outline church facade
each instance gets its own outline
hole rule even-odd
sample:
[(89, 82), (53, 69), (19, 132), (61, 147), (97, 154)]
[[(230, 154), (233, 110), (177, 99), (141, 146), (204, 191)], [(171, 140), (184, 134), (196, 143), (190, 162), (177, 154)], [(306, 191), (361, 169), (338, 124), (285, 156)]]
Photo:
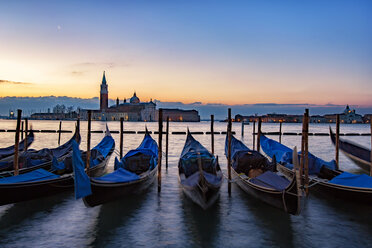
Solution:
[[(158, 112), (156, 109), (156, 104), (151, 100), (148, 102), (141, 102), (137, 95), (135, 91), (133, 95), (129, 100), (125, 99), (122, 102), (117, 98), (115, 105), (109, 106), (108, 103), (108, 86), (105, 74), (105, 72), (103, 72), (102, 82), (100, 86), (100, 110), (92, 110), (92, 120), (107, 121), (117, 121), (121, 119), (119, 118), (124, 118), (125, 121), (158, 121)], [(169, 116), (171, 121), (200, 121), (200, 117), (196, 110), (166, 109), (163, 113), (163, 119), (167, 117), (165, 115)], [(81, 110), (80, 116), (83, 120), (87, 120), (87, 110)]]

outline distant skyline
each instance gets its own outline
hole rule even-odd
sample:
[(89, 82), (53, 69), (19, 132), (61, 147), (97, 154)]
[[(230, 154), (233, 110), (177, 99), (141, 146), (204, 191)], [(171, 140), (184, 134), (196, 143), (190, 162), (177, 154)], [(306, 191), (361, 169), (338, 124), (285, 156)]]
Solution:
[(128, 97), (136, 91), (142, 100), (158, 99), (162, 102), (180, 102), (191, 105), (195, 102), (212, 105), (237, 105), (271, 103), (295, 105), (307, 103), (313, 106), (351, 105), (366, 109), (372, 106), (372, 1), (348, 1), (344, 0), (332, 1), (218, 1), (169, 1), (37, 1), (0, 1), (0, 96), (35, 97), (52, 95), (85, 98), (98, 97), (102, 73), (105, 69), (109, 88), (109, 98), (114, 99)]
[[(329, 104), (325, 105), (304, 104), (273, 104), (275, 103), (257, 104), (227, 105), (220, 103), (208, 103), (196, 102), (187, 104), (180, 102), (166, 102), (153, 99), (156, 103), (158, 108), (179, 108), (187, 110), (197, 110), (202, 120), (209, 119), (212, 113), (218, 121), (227, 118), (227, 109), (231, 107), (233, 116), (237, 114), (248, 115), (260, 115), (272, 113), (285, 114), (303, 114), (305, 108), (309, 108), (310, 112), (310, 115), (322, 115), (327, 114), (342, 113), (346, 106)], [(77, 98), (65, 97), (48, 96), (44, 97), (0, 97), (0, 115), (8, 116), (10, 110), (22, 109), (24, 117), (36, 112), (47, 112), (49, 107), (51, 112), (56, 104), (63, 104), (67, 107), (73, 106), (75, 110), (78, 107), (86, 109), (99, 109), (99, 98)], [(351, 108), (356, 110), (356, 113), (361, 115), (372, 114), (372, 107), (366, 107), (355, 105), (350, 105)], [(109, 99), (109, 106), (116, 105), (116, 99)], [(120, 99), (121, 104), (124, 99)], [(142, 101), (140, 93), (139, 97)]]

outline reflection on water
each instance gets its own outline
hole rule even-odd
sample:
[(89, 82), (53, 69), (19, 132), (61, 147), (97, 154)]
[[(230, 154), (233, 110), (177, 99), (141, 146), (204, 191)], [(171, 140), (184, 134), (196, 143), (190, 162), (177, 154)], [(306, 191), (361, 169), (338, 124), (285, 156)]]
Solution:
[[(339, 247), (369, 247), (372, 242), (372, 217), (370, 206), (359, 205), (312, 194), (308, 198), (305, 208), (300, 216), (290, 216), (248, 195), (233, 184), (231, 196), (228, 195), (226, 179), (221, 188), (221, 194), (217, 204), (207, 211), (203, 211), (197, 206), (185, 197), (179, 185), (177, 165), (179, 156), (185, 141), (186, 135), (169, 135), (169, 167), (167, 171), (163, 160), (162, 191), (158, 195), (156, 182), (146, 193), (93, 208), (86, 208), (81, 200), (75, 200), (73, 194), (67, 192), (56, 196), (0, 207), (0, 247), (160, 247)], [(329, 137), (325, 136), (309, 136), (309, 151), (327, 160), (333, 159), (335, 153)], [(37, 149), (57, 146), (58, 134), (36, 133), (34, 143), (31, 148)], [(186, 131), (187, 126), (192, 131), (209, 131), (210, 125), (209, 121), (199, 123), (170, 123), (170, 131)], [(224, 155), (224, 147), (225, 135), (215, 135), (215, 151), (219, 158), (222, 169), (226, 175), (226, 159)], [(124, 134), (124, 152), (137, 147), (142, 140), (143, 134)], [(123, 127), (127, 130), (144, 130), (146, 124), (150, 131), (157, 130), (157, 123), (125, 123)], [(369, 133), (369, 125), (341, 125), (341, 132)], [(58, 129), (59, 121), (31, 121), (34, 129)], [(347, 171), (362, 172), (342, 154), (340, 154), (341, 167)], [(301, 143), (301, 136), (282, 136), (282, 142), (286, 145), (299, 147)], [(0, 133), (1, 140), (0, 148), (14, 143), (14, 133)], [(370, 136), (351, 136), (346, 138), (370, 148)], [(245, 135), (242, 140), (250, 147), (252, 146), (252, 125), (245, 126)], [(301, 132), (301, 124), (283, 124), (283, 132)], [(310, 124), (310, 132), (328, 132), (328, 124)], [(197, 139), (210, 150), (210, 135), (195, 135)], [(0, 129), (13, 129), (15, 125), (14, 121), (0, 120)], [(86, 148), (86, 122), (81, 122), (82, 149)], [(280, 125), (263, 123), (264, 132), (278, 131)], [(91, 146), (95, 145), (102, 139), (103, 133), (92, 133)], [(92, 130), (104, 130), (105, 122), (92, 122)], [(75, 123), (70, 120), (62, 123), (63, 129), (73, 130)], [(226, 123), (215, 122), (215, 131), (226, 131)], [(241, 138), (241, 125), (234, 123), (233, 128), (236, 133), (237, 138)], [(110, 130), (119, 130), (119, 122), (107, 122)], [(61, 143), (66, 142), (73, 134), (62, 134)], [(112, 133), (118, 148), (119, 134)], [(112, 170), (114, 160), (112, 156), (109, 166)], [(279, 139), (277, 135), (269, 138)], [(153, 135), (156, 141), (158, 135)]]

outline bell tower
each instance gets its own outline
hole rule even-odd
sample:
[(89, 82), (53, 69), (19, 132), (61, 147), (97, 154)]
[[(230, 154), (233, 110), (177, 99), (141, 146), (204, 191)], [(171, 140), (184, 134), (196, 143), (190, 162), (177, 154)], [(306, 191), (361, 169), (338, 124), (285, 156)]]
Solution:
[(106, 81), (105, 72), (104, 70), (103, 75), (102, 82), (100, 86), (100, 110), (104, 110), (108, 108), (108, 86)]

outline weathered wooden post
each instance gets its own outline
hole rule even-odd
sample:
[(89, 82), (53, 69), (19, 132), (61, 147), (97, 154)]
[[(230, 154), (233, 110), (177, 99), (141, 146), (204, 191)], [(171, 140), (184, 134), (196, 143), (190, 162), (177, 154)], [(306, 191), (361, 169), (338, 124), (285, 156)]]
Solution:
[(59, 132), (58, 139), (58, 145), (60, 145), (61, 135), (62, 121), (60, 121), (59, 125), (59, 129), (58, 134)]
[(167, 116), (166, 123), (166, 168), (168, 168), (168, 150), (169, 134), (169, 116)]
[(87, 142), (87, 146), (86, 163), (86, 171), (88, 176), (89, 176), (90, 160), (90, 149), (91, 133), (91, 110), (88, 110), (88, 125)]
[(279, 143), (281, 143), (282, 133), (282, 121), (278, 122), (280, 123), (279, 130)]
[(24, 136), (24, 121), (21, 121), (21, 140), (23, 140)]
[(214, 115), (211, 115), (211, 147), (212, 153), (214, 156)]
[(370, 176), (372, 176), (372, 115), (370, 115), (370, 124), (371, 138), (371, 147), (370, 158), (371, 162), (370, 167)]
[(27, 151), (28, 147), (28, 118), (25, 118), (25, 138), (24, 147), (24, 151)]
[(163, 120), (163, 110), (161, 109), (159, 109), (158, 126), (159, 126), (158, 139), (158, 192), (162, 191), (161, 190), (161, 171), (162, 153), (162, 138)]
[(256, 121), (254, 119), (253, 124), (253, 133), (252, 131), (253, 139), (253, 144), (252, 147), (254, 151), (255, 149), (255, 125)]
[(231, 135), (232, 127), (231, 112), (231, 108), (229, 108), (228, 111), (228, 125), (227, 129), (228, 141), (228, 155), (227, 153), (228, 161), (228, 193), (231, 194), (231, 162), (232, 164), (231, 157)]
[(309, 109), (306, 109), (305, 112), (305, 139), (304, 148), (305, 164), (304, 162), (305, 168), (304, 167), (305, 177), (305, 189), (306, 195), (308, 195), (309, 177), (309, 168), (308, 149), (308, 140), (309, 122)]
[(339, 169), (339, 143), (340, 127), (340, 116), (338, 113), (336, 116), (336, 147), (335, 156), (336, 164), (336, 168)]
[(244, 119), (242, 119), (241, 122), (241, 136), (244, 137)]
[(306, 122), (306, 113), (304, 113), (302, 121), (302, 130), (301, 145), (301, 149), (300, 166), (301, 184), (302, 185), (304, 185), (304, 176), (305, 158), (305, 138), (305, 132), (306, 126), (305, 128)]
[(23, 110), (19, 109), (17, 111), (17, 122), (16, 127), (15, 140), (14, 163), (14, 174), (15, 176), (19, 174), (19, 163), (18, 165), (19, 159), (18, 155), (19, 145), (19, 135), (20, 129), (21, 117), (22, 111)]
[(258, 119), (258, 126), (257, 141), (257, 151), (260, 152), (260, 142), (261, 128), (262, 120), (260, 116)]
[(120, 119), (120, 149), (119, 147), (120, 151), (119, 150), (120, 154), (120, 159), (123, 158), (123, 138), (124, 124), (123, 126), (124, 119), (122, 116)]

